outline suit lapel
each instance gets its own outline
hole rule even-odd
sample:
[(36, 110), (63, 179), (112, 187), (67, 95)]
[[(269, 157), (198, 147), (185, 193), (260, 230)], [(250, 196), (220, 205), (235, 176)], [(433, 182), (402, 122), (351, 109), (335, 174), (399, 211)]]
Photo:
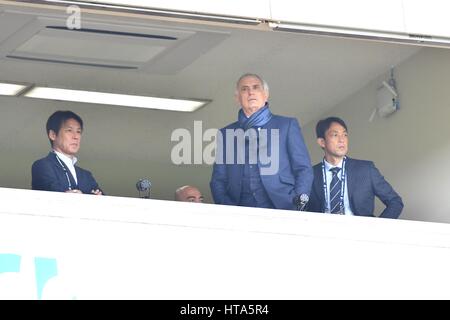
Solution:
[(325, 201), (325, 198), (323, 186), (323, 178), (322, 163), (318, 164), (320, 165), (315, 166), (314, 170), (316, 170), (315, 178), (316, 177), (318, 177), (318, 179), (314, 179), (314, 186), (315, 192), (318, 196), (318, 199), (320, 203), (320, 208), (322, 212), (325, 211), (324, 205)]
[(67, 171), (67, 169), (63, 162), (61, 160), (61, 164), (59, 162), (55, 153), (51, 152), (50, 152), (48, 156), (48, 157), (61, 175), (63, 175), (65, 180), (66, 180), (63, 167), (61, 165), (62, 164)]
[[(83, 173), (79, 167), (75, 166), (75, 168), (77, 176), (78, 184), (77, 184), (79, 189), (81, 190), (85, 186), (83, 182), (85, 182), (83, 178)], [(87, 183), (86, 185), (88, 185)]]
[(350, 205), (352, 202), (352, 198), (355, 185), (356, 185), (355, 176), (354, 162), (351, 158), (347, 157), (346, 162), (346, 166), (347, 184), (347, 188), (349, 199)]
[[(80, 189), (78, 184), (76, 182), (71, 172), (67, 167), (66, 165), (66, 167), (69, 178), (71, 181), (72, 185), (72, 189)], [(77, 175), (77, 179), (79, 176), (78, 171), (76, 166), (75, 168)], [(79, 182), (79, 179), (78, 180)]]
[[(272, 134), (274, 139), (274, 143), (280, 144), (280, 140), (279, 135), (280, 133), (278, 128), (278, 135), (275, 135), (275, 131), (271, 130), (274, 129), (274, 123), (273, 118), (270, 121), (260, 127), (262, 131), (259, 130), (258, 135), (258, 154), (259, 152), (258, 161), (259, 165), (261, 165), (260, 160), (263, 155), (264, 160), (268, 160), (272, 155), (272, 148), (271, 150), (272, 142)], [(272, 164), (270, 162), (263, 165), (264, 167), (268, 167)], [(264, 139), (262, 138), (264, 134)]]

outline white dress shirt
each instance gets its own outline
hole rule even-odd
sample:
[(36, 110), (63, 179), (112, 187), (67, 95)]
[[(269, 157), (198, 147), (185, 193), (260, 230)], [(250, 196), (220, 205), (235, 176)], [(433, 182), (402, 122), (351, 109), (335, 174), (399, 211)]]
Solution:
[(60, 160), (64, 162), (64, 163), (70, 171), (77, 185), (78, 183), (77, 178), (76, 171), (74, 166), (77, 161), (77, 158), (75, 157), (71, 158), (67, 156), (62, 153), (55, 150), (53, 150)]

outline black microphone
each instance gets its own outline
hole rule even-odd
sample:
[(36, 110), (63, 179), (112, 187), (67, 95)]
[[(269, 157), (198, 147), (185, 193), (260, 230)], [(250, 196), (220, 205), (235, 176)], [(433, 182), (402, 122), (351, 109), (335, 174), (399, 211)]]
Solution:
[(305, 208), (309, 200), (309, 196), (306, 194), (302, 194), (295, 196), (293, 200), (293, 204), (296, 206), (296, 210), (299, 211), (304, 211)]
[[(136, 187), (139, 192), (139, 197), (142, 198), (150, 198), (150, 189), (152, 185), (150, 181), (147, 179), (141, 179), (136, 183)], [(145, 194), (141, 195), (141, 193), (142, 192)]]

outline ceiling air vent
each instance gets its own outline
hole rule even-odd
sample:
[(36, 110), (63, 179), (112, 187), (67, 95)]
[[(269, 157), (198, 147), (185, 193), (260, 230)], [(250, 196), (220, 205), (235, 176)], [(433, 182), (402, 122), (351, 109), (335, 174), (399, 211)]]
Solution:
[[(14, 59), (24, 61), (47, 63), (56, 63), (77, 66), (135, 70), (160, 74), (175, 74), (228, 37), (229, 33), (190, 29), (163, 28), (158, 26), (144, 25), (133, 25), (117, 22), (89, 21), (83, 20), (82, 29), (70, 29), (66, 28), (64, 19), (40, 17), (29, 18), (21, 17), (24, 23), (15, 25), (16, 30), (0, 44), (0, 58)], [(16, 21), (21, 14), (5, 12), (6, 17)]]

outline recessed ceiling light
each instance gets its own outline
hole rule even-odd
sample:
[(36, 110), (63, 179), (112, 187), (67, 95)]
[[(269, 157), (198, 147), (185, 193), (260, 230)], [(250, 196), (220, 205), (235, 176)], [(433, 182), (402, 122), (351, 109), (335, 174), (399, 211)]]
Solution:
[(26, 85), (13, 84), (5, 83), (0, 83), (0, 95), (16, 96), (16, 95), (27, 87)]
[(193, 112), (210, 102), (209, 100), (177, 99), (153, 97), (111, 93), (76, 90), (42, 87), (34, 87), (23, 96), (34, 98), (68, 101), (99, 104), (134, 107), (139, 108), (158, 109), (163, 110), (187, 112)]

